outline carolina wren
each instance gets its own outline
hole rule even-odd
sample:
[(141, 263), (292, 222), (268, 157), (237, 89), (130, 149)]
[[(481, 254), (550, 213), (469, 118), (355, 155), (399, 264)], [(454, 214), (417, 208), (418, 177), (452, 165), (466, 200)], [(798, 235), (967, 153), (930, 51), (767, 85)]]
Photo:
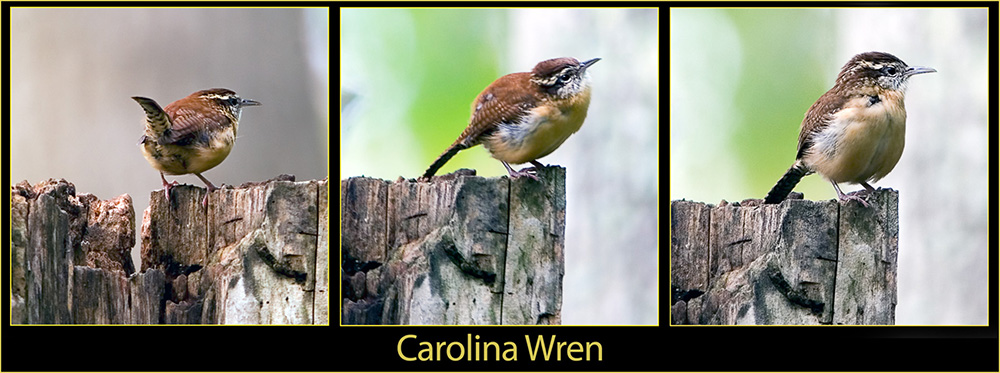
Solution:
[[(796, 161), (765, 197), (764, 204), (781, 203), (803, 176), (817, 172), (832, 183), (840, 201), (856, 200), (868, 208), (868, 203), (857, 194), (866, 195), (876, 191), (869, 183), (885, 177), (898, 162), (904, 147), (906, 114), (904, 104), (904, 92), (909, 78), (918, 74), (936, 72), (933, 68), (909, 66), (891, 54), (880, 52), (869, 52), (856, 55), (843, 66), (833, 87), (818, 99), (810, 108), (801, 124)], [(866, 190), (845, 195), (837, 185), (843, 182), (859, 184)]]
[[(493, 157), (500, 160), (513, 178), (525, 176), (538, 180), (537, 176), (528, 171), (540, 169), (543, 165), (535, 160), (549, 154), (557, 148), (572, 134), (579, 130), (586, 117), (591, 97), (591, 89), (588, 68), (601, 59), (595, 58), (581, 63), (573, 58), (566, 57), (546, 60), (538, 63), (531, 72), (512, 73), (499, 78), (483, 90), (472, 103), (472, 113), (468, 126), (457, 139), (424, 173), (420, 180), (428, 180), (451, 158), (458, 152), (482, 143)], [(516, 171), (511, 168), (509, 162), (518, 164), (530, 162), (535, 166)]]
[(242, 108), (246, 106), (258, 106), (259, 102), (240, 98), (234, 91), (222, 88), (215, 88), (195, 92), (162, 108), (152, 99), (137, 96), (132, 97), (146, 112), (145, 132), (140, 138), (141, 151), (149, 163), (160, 172), (166, 195), (169, 201), (170, 186), (178, 182), (168, 183), (162, 174), (180, 175), (193, 173), (207, 185), (208, 191), (202, 204), (207, 206), (208, 194), (217, 188), (208, 180), (200, 174), (218, 165), (228, 156), (234, 144)]

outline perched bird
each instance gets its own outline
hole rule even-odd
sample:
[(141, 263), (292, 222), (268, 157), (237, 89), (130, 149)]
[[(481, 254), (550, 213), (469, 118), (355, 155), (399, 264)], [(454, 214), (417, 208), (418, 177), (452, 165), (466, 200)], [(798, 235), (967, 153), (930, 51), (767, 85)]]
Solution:
[(909, 77), (919, 74), (937, 72), (934, 68), (910, 66), (891, 54), (880, 52), (869, 52), (856, 55), (843, 66), (833, 87), (818, 99), (810, 108), (801, 124), (796, 161), (765, 197), (764, 203), (771, 204), (783, 201), (803, 176), (817, 172), (832, 183), (840, 201), (856, 200), (867, 208), (868, 204), (858, 193), (844, 194), (837, 184), (845, 182), (859, 184), (866, 189), (859, 194), (865, 195), (876, 191), (868, 182), (880, 180), (892, 170), (900, 158), (904, 147), (906, 113), (904, 105), (904, 94)]
[[(591, 84), (587, 69), (601, 58), (595, 58), (581, 63), (574, 58), (566, 57), (541, 61), (529, 72), (513, 73), (500, 77), (482, 91), (472, 103), (472, 115), (467, 127), (458, 138), (424, 173), (420, 180), (428, 180), (451, 158), (460, 151), (482, 143), (493, 157), (500, 160), (513, 178), (524, 176), (538, 180), (537, 176), (528, 171), (544, 167), (536, 160), (549, 154), (557, 148), (571, 135), (580, 129), (586, 117), (591, 97)], [(515, 172), (508, 163), (529, 163), (535, 166)]]
[(202, 205), (207, 206), (208, 194), (217, 188), (208, 180), (201, 173), (218, 165), (227, 157), (234, 145), (242, 108), (246, 106), (258, 106), (259, 102), (240, 98), (231, 89), (215, 88), (195, 92), (162, 108), (152, 99), (137, 96), (132, 97), (146, 112), (145, 131), (140, 138), (141, 151), (149, 163), (160, 172), (166, 195), (169, 201), (171, 185), (177, 185), (176, 180), (168, 184), (163, 173), (174, 175), (194, 174), (207, 185), (208, 189)]

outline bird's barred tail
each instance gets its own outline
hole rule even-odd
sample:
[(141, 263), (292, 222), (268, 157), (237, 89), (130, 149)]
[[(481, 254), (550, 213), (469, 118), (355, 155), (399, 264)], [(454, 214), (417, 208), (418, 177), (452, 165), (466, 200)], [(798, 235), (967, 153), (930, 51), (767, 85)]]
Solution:
[(145, 112), (147, 117), (147, 135), (152, 135), (153, 139), (158, 139), (162, 137), (170, 126), (170, 121), (165, 112), (154, 100), (143, 97), (134, 96), (132, 99), (139, 103)]
[(776, 204), (782, 202), (793, 189), (801, 179), (801, 178), (809, 173), (808, 169), (802, 165), (801, 161), (797, 161), (782, 177), (768, 193), (764, 200), (764, 204)]
[(456, 143), (451, 146), (434, 161), (432, 165), (431, 164), (420, 179), (428, 180), (456, 154), (460, 151), (469, 147)]

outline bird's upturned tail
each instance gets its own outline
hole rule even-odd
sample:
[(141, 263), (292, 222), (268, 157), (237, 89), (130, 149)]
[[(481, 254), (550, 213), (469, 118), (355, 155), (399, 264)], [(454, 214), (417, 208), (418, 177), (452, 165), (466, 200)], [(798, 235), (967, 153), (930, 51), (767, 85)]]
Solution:
[(152, 135), (154, 139), (160, 139), (170, 127), (170, 121), (166, 113), (154, 100), (143, 97), (134, 96), (132, 99), (139, 103), (145, 112), (147, 117), (147, 135)]

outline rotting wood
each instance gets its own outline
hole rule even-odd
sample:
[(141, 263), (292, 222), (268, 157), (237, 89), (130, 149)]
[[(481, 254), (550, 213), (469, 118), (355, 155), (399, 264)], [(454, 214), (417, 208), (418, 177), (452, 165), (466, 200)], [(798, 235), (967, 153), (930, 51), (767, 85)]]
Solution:
[(459, 325), (484, 324), (557, 324), (561, 322), (562, 282), (564, 271), (563, 247), (565, 224), (565, 168), (547, 166), (538, 174), (541, 180), (475, 177), (471, 169), (434, 177), (430, 183), (407, 180), (388, 181), (361, 177), (342, 180), (343, 213), (342, 218), (342, 324), (439, 324)]
[(142, 272), (134, 273), (128, 250), (134, 241), (134, 215), (128, 194), (105, 202), (87, 194), (76, 195), (74, 185), (64, 180), (50, 180), (32, 186), (24, 182), (12, 187), (12, 323), (106, 324), (213, 323), (284, 324), (328, 324), (328, 253), (327, 180), (296, 182), (290, 177), (284, 176), (268, 181), (221, 188), (210, 195), (208, 208), (200, 205), (205, 189), (183, 185), (173, 188), (169, 201), (161, 190), (151, 192), (151, 207), (145, 212), (142, 227)]
[(747, 200), (740, 203), (722, 203), (717, 206), (681, 200), (671, 202), (671, 324), (893, 324), (896, 301), (896, 263), (898, 248), (898, 195), (897, 191), (881, 189), (868, 198), (873, 207), (865, 208), (856, 203), (841, 204), (834, 200), (818, 201), (791, 199), (776, 205), (762, 205), (759, 200)]

